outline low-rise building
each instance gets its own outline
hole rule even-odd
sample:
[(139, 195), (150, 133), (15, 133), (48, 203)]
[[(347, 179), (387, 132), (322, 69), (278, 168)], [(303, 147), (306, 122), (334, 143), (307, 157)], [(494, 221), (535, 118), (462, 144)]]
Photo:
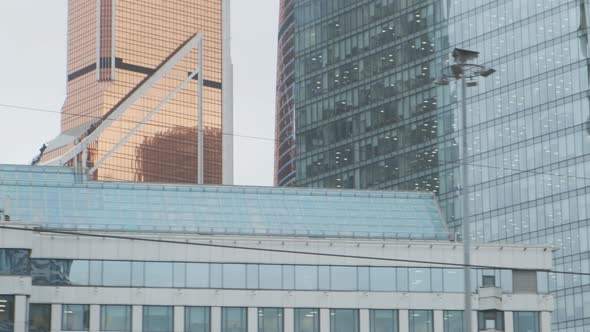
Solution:
[[(432, 194), (267, 188), (86, 182), (67, 169), (0, 166), (0, 205), (5, 221), (0, 224), (0, 331), (18, 331), (249, 332), (462, 332), (463, 288), (462, 244), (448, 231)], [(548, 292), (547, 272), (552, 268), (552, 247), (481, 244), (472, 248), (473, 331), (549, 332), (553, 301)]]

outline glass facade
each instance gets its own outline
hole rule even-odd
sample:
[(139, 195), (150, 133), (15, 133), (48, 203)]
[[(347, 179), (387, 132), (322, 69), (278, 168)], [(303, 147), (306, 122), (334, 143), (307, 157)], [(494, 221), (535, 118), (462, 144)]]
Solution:
[(185, 307), (185, 328), (184, 326), (186, 332), (209, 332), (211, 328), (211, 316), (209, 307)]
[(380, 310), (370, 310), (369, 315), (370, 320), (369, 324), (370, 332), (399, 332), (398, 311), (396, 310), (386, 310), (382, 309)]
[[(492, 76), (478, 79), (478, 86), (467, 89), (467, 134), (472, 230), (471, 238), (480, 242), (496, 241), (554, 245), (560, 248), (555, 255), (555, 270), (590, 273), (588, 260), (590, 232), (590, 120), (588, 40), (589, 3), (582, 0), (456, 0), (354, 1), (342, 0), (318, 1), (296, 0), (293, 8), (295, 25), (294, 94), (296, 180), (288, 183), (306, 187), (428, 191), (437, 193), (444, 216), (453, 230), (460, 231), (462, 219), (458, 141), (462, 133), (458, 129), (458, 85), (436, 86), (432, 83), (450, 63), (450, 52), (457, 47), (481, 52), (478, 63), (498, 70)], [(550, 275), (550, 289), (557, 298), (553, 321), (553, 331), (586, 326), (590, 317), (584, 309), (588, 276)]]
[(51, 332), (51, 304), (37, 304), (31, 303), (29, 306), (29, 332)]
[(100, 309), (101, 311), (101, 316), (100, 327), (101, 331), (129, 332), (131, 332), (132, 321), (131, 316), (131, 306), (125, 305), (102, 305)]
[(281, 308), (258, 308), (258, 332), (283, 332), (284, 328), (283, 309)]
[(359, 311), (355, 309), (330, 309), (330, 332), (359, 332)]
[(221, 332), (248, 332), (248, 325), (247, 308), (239, 307), (223, 307), (222, 311)]
[[(130, 0), (126, 1), (104, 0), (69, 1), (68, 62), (67, 96), (62, 113), (62, 136), (49, 143), (41, 161), (53, 159), (72, 147), (72, 143), (63, 142), (64, 138), (82, 136), (89, 129), (106, 119), (138, 85), (153, 74), (163, 61), (190, 37), (199, 32), (204, 32), (203, 122), (204, 126), (204, 182), (218, 184), (222, 182), (222, 39), (222, 0), (190, 0), (163, 4), (156, 0)], [(197, 183), (197, 80), (192, 80), (161, 108), (163, 109), (109, 157), (92, 177), (99, 180), (180, 183)], [(161, 103), (197, 66), (198, 52), (195, 50), (185, 57), (138, 100), (90, 146), (86, 161), (91, 167), (104, 156), (140, 121)]]
[(171, 306), (144, 306), (143, 309), (142, 332), (163, 332), (174, 331), (174, 308)]
[(30, 258), (30, 250), (24, 249), (0, 249), (0, 275), (30, 275), (31, 271)]
[(68, 304), (62, 306), (62, 331), (89, 331), (89, 305), (66, 305)]
[[(161, 288), (207, 288), (240, 289), (297, 290), (397, 292), (425, 292), (463, 293), (462, 269), (446, 269), (435, 267), (424, 267), (418, 268), (318, 265), (286, 265), (167, 262), (74, 260), (52, 259), (32, 259), (33, 285), (74, 286), (140, 287)], [(472, 274), (472, 291), (484, 286), (485, 274), (496, 274), (494, 287), (500, 288), (506, 293), (519, 293), (518, 289), (513, 289), (512, 270), (479, 270), (473, 269)], [(547, 293), (548, 288), (547, 273), (537, 272), (536, 293)]]
[(514, 332), (541, 332), (540, 325), (540, 318), (538, 312), (514, 312), (513, 314), (514, 328)]

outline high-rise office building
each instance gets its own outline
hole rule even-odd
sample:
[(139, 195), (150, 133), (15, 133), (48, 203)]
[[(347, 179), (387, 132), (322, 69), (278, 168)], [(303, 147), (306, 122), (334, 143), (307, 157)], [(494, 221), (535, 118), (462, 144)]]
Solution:
[[(229, 45), (229, 5), (227, 0), (97, 0), (69, 1), (67, 97), (62, 112), (62, 135), (47, 144), (37, 162), (50, 164), (63, 157), (57, 164), (99, 166), (89, 176), (95, 179), (127, 181), (197, 183), (198, 122), (203, 121), (203, 174), (205, 183), (232, 183), (232, 72)], [(101, 130), (82, 153), (75, 153), (73, 158), (66, 153), (98, 129)], [(201, 55), (203, 60), (203, 94), (199, 97), (199, 62)], [(202, 51), (199, 47), (187, 48), (198, 33), (204, 38)], [(202, 106), (203, 119), (198, 118), (200, 101)], [(189, 82), (183, 83), (191, 73), (195, 74)]]
[[(436, 191), (449, 225), (459, 230), (461, 224), (459, 136), (457, 117), (459, 89), (455, 85), (435, 87), (433, 82), (451, 62), (450, 52), (456, 47), (482, 52), (477, 62), (498, 70), (494, 75), (478, 80), (479, 86), (467, 88), (470, 183), (473, 239), (481, 242), (498, 241), (554, 244), (558, 249), (554, 260), (556, 269), (589, 272), (590, 171), (588, 29), (589, 9), (586, 0), (517, 0), (495, 1), (484, 0), (414, 1), (312, 1), (296, 0), (293, 10), (295, 28), (295, 64), (293, 71), (294, 125), (296, 178), (290, 184), (301, 186)], [(553, 331), (583, 331), (590, 317), (589, 277), (561, 275), (552, 276), (551, 288), (556, 296)], [(277, 171), (279, 185), (283, 176)]]

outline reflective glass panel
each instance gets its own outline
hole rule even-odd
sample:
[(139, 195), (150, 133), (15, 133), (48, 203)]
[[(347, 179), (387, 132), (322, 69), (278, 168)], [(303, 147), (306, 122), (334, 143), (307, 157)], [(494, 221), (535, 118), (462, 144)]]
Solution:
[(464, 292), (464, 275), (462, 270), (456, 269), (443, 269), (444, 291), (447, 292)]
[(283, 332), (283, 308), (258, 308), (258, 332)]
[(294, 332), (319, 332), (319, 309), (311, 308), (296, 308), (294, 311)]
[(331, 266), (331, 290), (357, 290), (357, 268), (355, 267)]
[(51, 304), (29, 304), (29, 332), (50, 332), (51, 326)]
[(259, 265), (259, 278), (260, 282), (259, 287), (262, 289), (282, 289), (282, 267), (279, 265)]
[(246, 288), (246, 268), (244, 264), (223, 264), (223, 288)]
[(398, 310), (370, 310), (370, 332), (398, 332)]
[(463, 311), (444, 311), (443, 316), (444, 332), (463, 332)]
[(209, 287), (209, 264), (195, 263), (188, 263), (186, 266), (187, 274), (187, 278), (186, 283), (188, 288), (205, 288)]
[(174, 322), (173, 311), (173, 306), (143, 306), (143, 315), (142, 328), (143, 332), (166, 332), (173, 331)]
[(14, 296), (0, 295), (0, 331), (5, 332), (3, 331), (12, 332), (14, 328), (15, 313), (14, 300)]
[(221, 332), (247, 332), (248, 328), (247, 319), (247, 308), (235, 307), (223, 307), (222, 310), (222, 317)]
[(185, 332), (210, 332), (210, 307), (185, 307)]
[(146, 262), (145, 265), (145, 287), (172, 287), (172, 278), (173, 274), (172, 267), (172, 263), (162, 262)]
[(514, 332), (540, 332), (540, 318), (538, 312), (514, 312)]
[(115, 331), (120, 332), (131, 331), (131, 306), (123, 305), (101, 305), (101, 318), (100, 327), (102, 331)]
[(409, 271), (410, 291), (417, 292), (428, 292), (431, 290), (430, 279), (430, 270), (427, 268), (410, 268)]
[(296, 289), (303, 290), (313, 290), (317, 289), (318, 285), (318, 266), (295, 266), (295, 279)]
[(386, 267), (370, 267), (370, 287), (372, 291), (394, 291), (396, 288), (396, 268)]
[(330, 332), (359, 332), (359, 325), (358, 310), (354, 309), (330, 309)]
[(131, 279), (131, 262), (105, 261), (103, 263), (103, 286), (129, 286)]
[(409, 310), (409, 332), (433, 332), (433, 312), (429, 310)]
[(62, 305), (62, 331), (87, 331), (89, 328), (89, 305)]
[(0, 249), (0, 274), (23, 275), (30, 275), (31, 271), (30, 251), (26, 249)]

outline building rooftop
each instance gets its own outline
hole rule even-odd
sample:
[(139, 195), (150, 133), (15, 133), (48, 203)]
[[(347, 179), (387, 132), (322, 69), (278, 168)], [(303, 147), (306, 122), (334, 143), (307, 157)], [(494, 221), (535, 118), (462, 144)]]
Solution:
[(0, 209), (13, 222), (39, 223), (47, 227), (81, 229), (192, 232), (211, 234), (234, 234), (368, 238), (429, 239), (449, 239), (449, 232), (440, 212), (434, 195), (430, 193), (284, 188), (233, 186), (156, 184), (93, 181), (85, 180), (71, 168), (40, 166), (0, 165)]

